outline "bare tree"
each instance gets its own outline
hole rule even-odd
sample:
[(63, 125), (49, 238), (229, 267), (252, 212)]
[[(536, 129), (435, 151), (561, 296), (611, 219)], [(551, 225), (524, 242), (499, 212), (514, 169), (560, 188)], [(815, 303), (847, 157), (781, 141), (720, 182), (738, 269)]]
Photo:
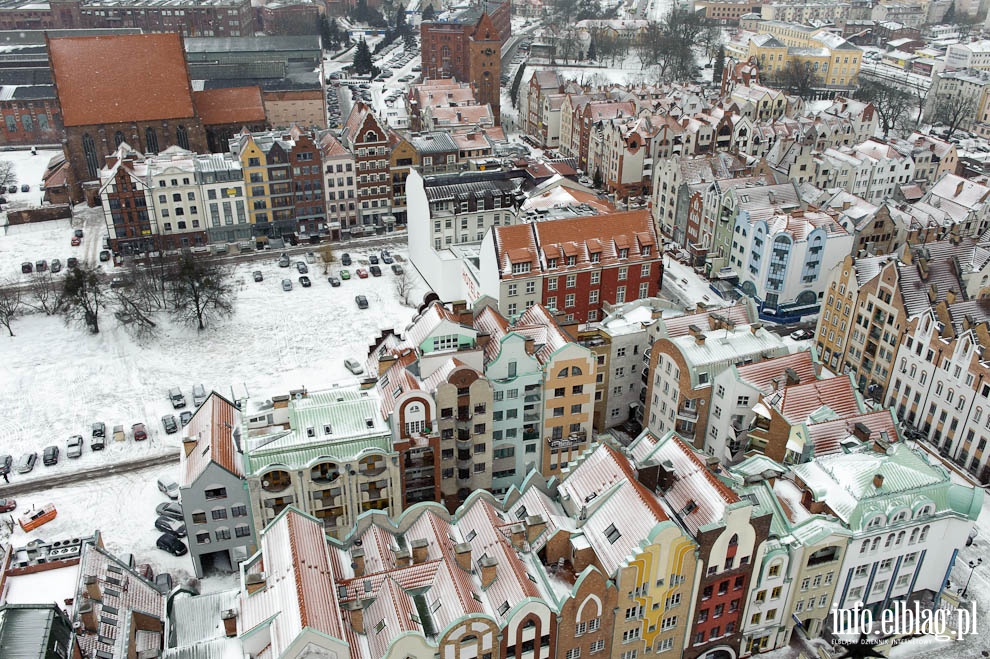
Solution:
[(35, 310), (42, 311), (47, 315), (53, 315), (59, 312), (63, 291), (49, 270), (38, 274), (32, 279), (30, 287), (33, 303), (25, 303)]
[(805, 99), (812, 99), (815, 94), (815, 87), (821, 84), (821, 78), (811, 70), (810, 65), (791, 59), (777, 77), (777, 84), (789, 94)]
[(332, 264), (337, 260), (332, 243), (327, 242), (321, 245), (319, 250), (319, 254), (324, 265), (323, 272), (324, 275), (328, 274)]
[(17, 184), (18, 180), (16, 168), (13, 162), (4, 160), (5, 161), (0, 161), (0, 184), (4, 189), (8, 186)]
[(13, 337), (12, 322), (23, 313), (22, 297), (21, 288), (9, 282), (0, 285), (0, 324), (7, 329), (9, 336)]
[(108, 301), (106, 284), (101, 279), (101, 271), (94, 267), (80, 264), (66, 273), (63, 283), (63, 294), (60, 309), (64, 314), (67, 321), (73, 321), (80, 322), (94, 334), (99, 333), (99, 313), (106, 308)]
[(402, 274), (396, 275), (393, 280), (393, 284), (396, 295), (403, 305), (411, 307), (415, 306), (411, 298), (414, 287), (414, 282), (408, 269), (403, 269)]
[(230, 316), (234, 308), (235, 291), (230, 270), (216, 262), (200, 260), (190, 254), (186, 254), (181, 259), (170, 286), (173, 312), (178, 319), (189, 324), (196, 324), (199, 330), (205, 329), (208, 321)]
[(129, 331), (139, 338), (148, 338), (155, 335), (158, 325), (153, 315), (166, 307), (166, 298), (161, 287), (165, 281), (153, 264), (145, 267), (132, 265), (123, 276), (127, 284), (113, 290), (112, 298), (114, 303), (113, 308), (114, 317)]
[(902, 127), (912, 99), (910, 94), (905, 88), (870, 79), (861, 80), (859, 88), (854, 95), (856, 99), (872, 103), (876, 111), (884, 137), (888, 136), (890, 132), (898, 130)]
[(950, 139), (953, 133), (975, 117), (977, 106), (975, 99), (971, 96), (960, 98), (951, 98), (945, 95), (941, 95), (935, 100), (931, 114), (931, 122), (945, 126), (947, 131), (944, 139)]

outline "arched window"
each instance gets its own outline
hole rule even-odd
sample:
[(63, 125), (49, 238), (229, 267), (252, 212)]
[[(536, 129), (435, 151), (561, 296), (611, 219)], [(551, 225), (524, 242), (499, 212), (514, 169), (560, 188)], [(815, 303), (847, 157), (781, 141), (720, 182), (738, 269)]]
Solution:
[(570, 375), (573, 376), (578, 376), (582, 375), (583, 371), (579, 367), (575, 366), (573, 366), (570, 370)]
[(151, 127), (147, 127), (145, 130), (145, 149), (147, 153), (153, 154), (157, 154), (159, 150), (158, 139), (155, 129)]
[(903, 542), (906, 534), (903, 530), (898, 533), (896, 541), (896, 545), (900, 546)]
[(920, 531), (918, 528), (914, 528), (911, 533), (909, 540), (909, 544), (914, 544), (917, 540), (918, 535)]
[(181, 148), (189, 150), (189, 145), (188, 134), (187, 130), (183, 125), (179, 125), (176, 129), (176, 139), (177, 143)]
[(871, 551), (875, 551), (879, 546), (880, 541), (880, 537), (877, 537), (873, 539), (871, 547)]
[(738, 545), (738, 534), (733, 534), (730, 539), (729, 542), (729, 546), (734, 546)]
[(119, 147), (124, 141), (124, 134), (120, 131), (116, 131), (114, 137), (115, 147)]
[(566, 367), (559, 372), (558, 371), (557, 377), (560, 378), (566, 378), (568, 375), (568, 370)]
[(95, 148), (95, 143), (90, 135), (87, 133), (83, 135), (82, 144), (89, 177), (97, 177), (99, 170), (99, 165)]
[(927, 537), (930, 527), (926, 525), (921, 531), (919, 538), (919, 542), (924, 542), (926, 541)]

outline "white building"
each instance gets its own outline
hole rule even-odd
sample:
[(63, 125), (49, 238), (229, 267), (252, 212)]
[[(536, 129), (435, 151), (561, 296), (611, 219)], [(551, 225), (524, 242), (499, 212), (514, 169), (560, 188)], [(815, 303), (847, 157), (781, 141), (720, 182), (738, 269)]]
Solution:
[(949, 70), (962, 69), (990, 70), (990, 40), (982, 40), (973, 42), (952, 44), (947, 47), (945, 58), (945, 68)]
[(250, 239), (252, 235), (247, 213), (244, 181), (240, 161), (228, 153), (197, 155), (194, 160), (197, 181), (201, 188), (201, 198), (205, 207), (200, 212), (205, 214), (206, 224), (210, 242), (231, 243)]

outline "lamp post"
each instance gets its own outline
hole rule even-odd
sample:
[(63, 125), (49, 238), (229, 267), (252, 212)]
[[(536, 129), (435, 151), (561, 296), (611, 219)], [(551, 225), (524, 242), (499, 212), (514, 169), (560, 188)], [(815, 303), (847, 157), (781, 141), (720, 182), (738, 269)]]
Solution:
[(970, 560), (968, 564), (971, 570), (970, 574), (963, 589), (961, 593), (961, 597), (965, 598), (967, 594), (968, 588), (976, 568), (981, 565), (983, 561), (982, 556), (975, 561), (971, 561)]

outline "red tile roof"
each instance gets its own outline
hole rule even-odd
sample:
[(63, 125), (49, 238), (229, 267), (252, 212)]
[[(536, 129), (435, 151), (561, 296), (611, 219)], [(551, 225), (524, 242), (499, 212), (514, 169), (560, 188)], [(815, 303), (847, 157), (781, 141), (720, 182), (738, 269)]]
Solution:
[(802, 351), (751, 364), (738, 368), (737, 372), (740, 379), (751, 384), (763, 393), (769, 395), (774, 390), (772, 381), (778, 378), (780, 388), (786, 385), (786, 369), (793, 369), (802, 384), (817, 380), (817, 369), (810, 351)]
[(847, 417), (858, 414), (862, 411), (854, 387), (848, 377), (838, 377), (830, 379), (814, 381), (785, 388), (777, 407), (784, 418), (793, 424), (804, 423), (812, 413), (825, 406), (832, 410), (840, 417)]
[(223, 89), (215, 89), (193, 92), (194, 105), (203, 125), (239, 124), (265, 121), (265, 111), (260, 88), (255, 86)]
[(183, 434), (196, 440), (196, 445), (187, 457), (183, 450), (182, 464), (182, 486), (192, 485), (209, 463), (213, 462), (235, 475), (243, 475), (239, 452), (233, 437), (234, 430), (238, 428), (240, 423), (240, 414), (234, 404), (215, 392), (211, 392), (206, 401), (201, 405), (183, 430)]
[(881, 410), (875, 412), (814, 424), (807, 426), (808, 439), (814, 446), (814, 458), (841, 452), (841, 442), (853, 434), (854, 428), (858, 422), (864, 425), (870, 430), (870, 439), (881, 439), (881, 432), (886, 434), (887, 441), (897, 441), (899, 437), (891, 410)]
[(177, 33), (58, 38), (49, 40), (49, 55), (65, 127), (193, 117), (195, 113), (181, 38)]

